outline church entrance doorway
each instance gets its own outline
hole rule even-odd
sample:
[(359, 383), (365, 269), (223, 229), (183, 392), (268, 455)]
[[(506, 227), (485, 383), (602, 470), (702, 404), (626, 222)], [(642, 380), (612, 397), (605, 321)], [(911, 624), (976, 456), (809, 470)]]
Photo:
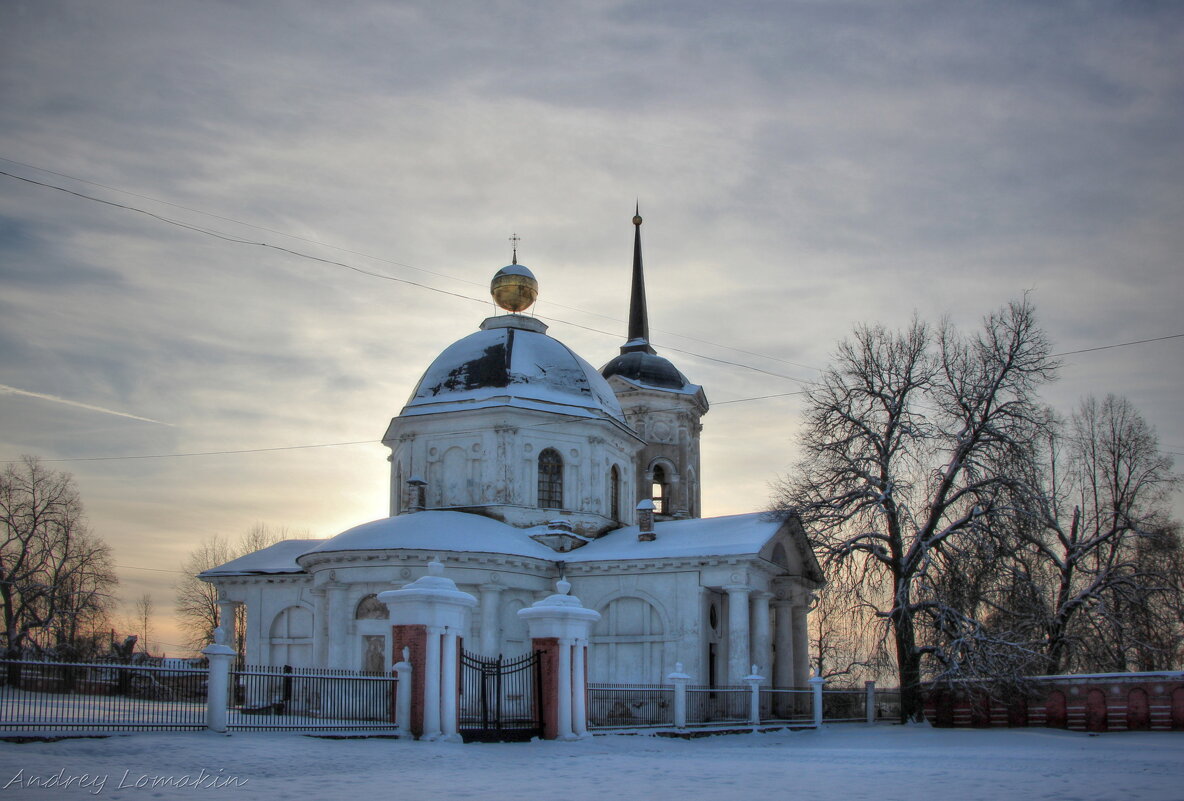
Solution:
[(540, 654), (536, 650), (507, 661), (501, 657), (485, 657), (462, 650), (458, 731), (465, 742), (489, 742), (528, 741), (543, 734), (543, 710)]

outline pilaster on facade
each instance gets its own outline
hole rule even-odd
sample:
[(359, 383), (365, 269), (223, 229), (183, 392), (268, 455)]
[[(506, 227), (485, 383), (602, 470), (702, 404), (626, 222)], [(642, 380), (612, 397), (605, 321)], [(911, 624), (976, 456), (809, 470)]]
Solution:
[[(329, 581), (322, 585), (327, 597), (328, 612), (327, 616), (329, 629), (333, 631), (346, 632), (352, 622), (353, 612), (348, 603), (349, 586), (336, 581), (336, 576), (331, 574)], [(344, 647), (328, 648), (326, 664), (331, 668), (349, 668), (349, 654)]]

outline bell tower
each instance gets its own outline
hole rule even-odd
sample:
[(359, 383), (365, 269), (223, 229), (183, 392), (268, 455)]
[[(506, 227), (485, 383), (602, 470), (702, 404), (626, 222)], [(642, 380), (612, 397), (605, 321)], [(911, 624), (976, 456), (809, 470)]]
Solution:
[(635, 231), (628, 336), (618, 355), (600, 370), (615, 394), (629, 424), (646, 444), (636, 457), (634, 473), (637, 477), (637, 498), (653, 500), (656, 520), (696, 518), (701, 516), (700, 434), (702, 417), (710, 408), (701, 386), (692, 383), (668, 360), (658, 355), (650, 342), (640, 231), (642, 219), (637, 208), (633, 220)]

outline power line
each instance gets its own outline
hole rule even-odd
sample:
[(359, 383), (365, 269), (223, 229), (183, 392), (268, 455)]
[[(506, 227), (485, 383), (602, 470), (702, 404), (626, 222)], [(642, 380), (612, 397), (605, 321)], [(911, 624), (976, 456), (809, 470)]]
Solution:
[[(351, 249), (291, 233), (138, 193), (7, 158), (0, 156), (0, 160), (38, 171), (176, 208), (212, 218), (271, 233), (350, 254), (452, 280), (476, 286), (485, 286), (482, 283)], [(815, 370), (819, 368), (778, 357), (742, 349), (703, 339), (655, 328), (653, 330), (684, 339), (788, 364)], [(626, 321), (611, 316), (548, 300), (551, 305), (623, 323)], [(4, 172), (2, 174), (50, 188), (56, 188), (82, 198), (108, 202), (52, 185), (34, 181)], [(113, 204), (126, 209), (151, 213), (132, 207)], [(164, 219), (153, 214), (158, 219)]]
[(117, 564), (112, 566), (119, 569), (128, 569), (175, 574), (189, 576), (190, 574), (183, 571), (135, 566), (119, 565)]
[[(370, 277), (393, 281), (485, 305), (489, 303), (488, 299), (478, 298), (381, 273), (374, 272), (344, 262), (328, 259), (270, 243), (250, 240), (182, 222), (139, 208), (118, 203), (20, 176), (0, 170), (0, 174), (20, 181), (65, 193), (75, 197), (138, 213), (168, 224), (199, 233), (205, 234), (227, 242), (269, 249), (317, 262), (346, 269)], [(737, 362), (708, 356), (684, 350), (669, 348), (671, 350), (707, 360), (738, 367), (771, 376), (799, 382), (808, 380), (781, 374)], [(541, 319), (559, 323), (617, 338), (619, 334), (553, 317), (537, 315)]]
[[(47, 463), (135, 460), (247, 454), (371, 444), (381, 444), (380, 440), (364, 440), (359, 441), (297, 445), (212, 451), (133, 455), (85, 457), (68, 457), (40, 460)], [(713, 404), (717, 406), (805, 394), (803, 389), (799, 391), (720, 401)], [(557, 415), (560, 419), (518, 427), (532, 429), (564, 424), (573, 419), (588, 419), (580, 415), (557, 413), (551, 413)], [(475, 433), (486, 430), (482, 427), (452, 432), (456, 434)], [(654, 412), (671, 411), (681, 408), (672, 406), (650, 410)], [(15, 464), (15, 461), (9, 460), (4, 464)]]
[(1100, 351), (1110, 349), (1163, 341), (1180, 338), (1184, 337), (1184, 333), (1169, 335), (1147, 339), (1082, 349), (1060, 353), (1052, 354), (1052, 357), (1056, 357)]

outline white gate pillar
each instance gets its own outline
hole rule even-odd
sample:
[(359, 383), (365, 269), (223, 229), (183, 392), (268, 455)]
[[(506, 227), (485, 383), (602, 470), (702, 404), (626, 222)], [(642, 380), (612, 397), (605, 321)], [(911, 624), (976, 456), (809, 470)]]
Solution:
[(226, 637), (224, 629), (216, 628), (214, 632), (214, 641), (201, 652), (208, 658), (209, 670), (207, 684), (207, 713), (206, 720), (207, 728), (216, 732), (226, 732), (228, 723), (228, 698), (230, 665), (236, 654), (234, 649), (226, 645)]
[(463, 632), (467, 630), (472, 609), (478, 604), (475, 597), (456, 588), (455, 582), (445, 577), (443, 565), (433, 561), (428, 567), (428, 574), (400, 589), (382, 592), (377, 598), (389, 608), (394, 653), (399, 653), (406, 647), (411, 674), (410, 733), (424, 739), (442, 739), (458, 741), (458, 701), (457, 660)]
[(544, 739), (576, 739), (588, 736), (585, 707), (586, 689), (586, 663), (587, 645), (592, 625), (602, 617), (594, 610), (584, 608), (578, 598), (569, 595), (571, 584), (561, 579), (556, 585), (558, 592), (517, 613), (526, 622), (534, 650), (542, 652), (542, 669), (543, 685), (541, 695), (544, 700)]

